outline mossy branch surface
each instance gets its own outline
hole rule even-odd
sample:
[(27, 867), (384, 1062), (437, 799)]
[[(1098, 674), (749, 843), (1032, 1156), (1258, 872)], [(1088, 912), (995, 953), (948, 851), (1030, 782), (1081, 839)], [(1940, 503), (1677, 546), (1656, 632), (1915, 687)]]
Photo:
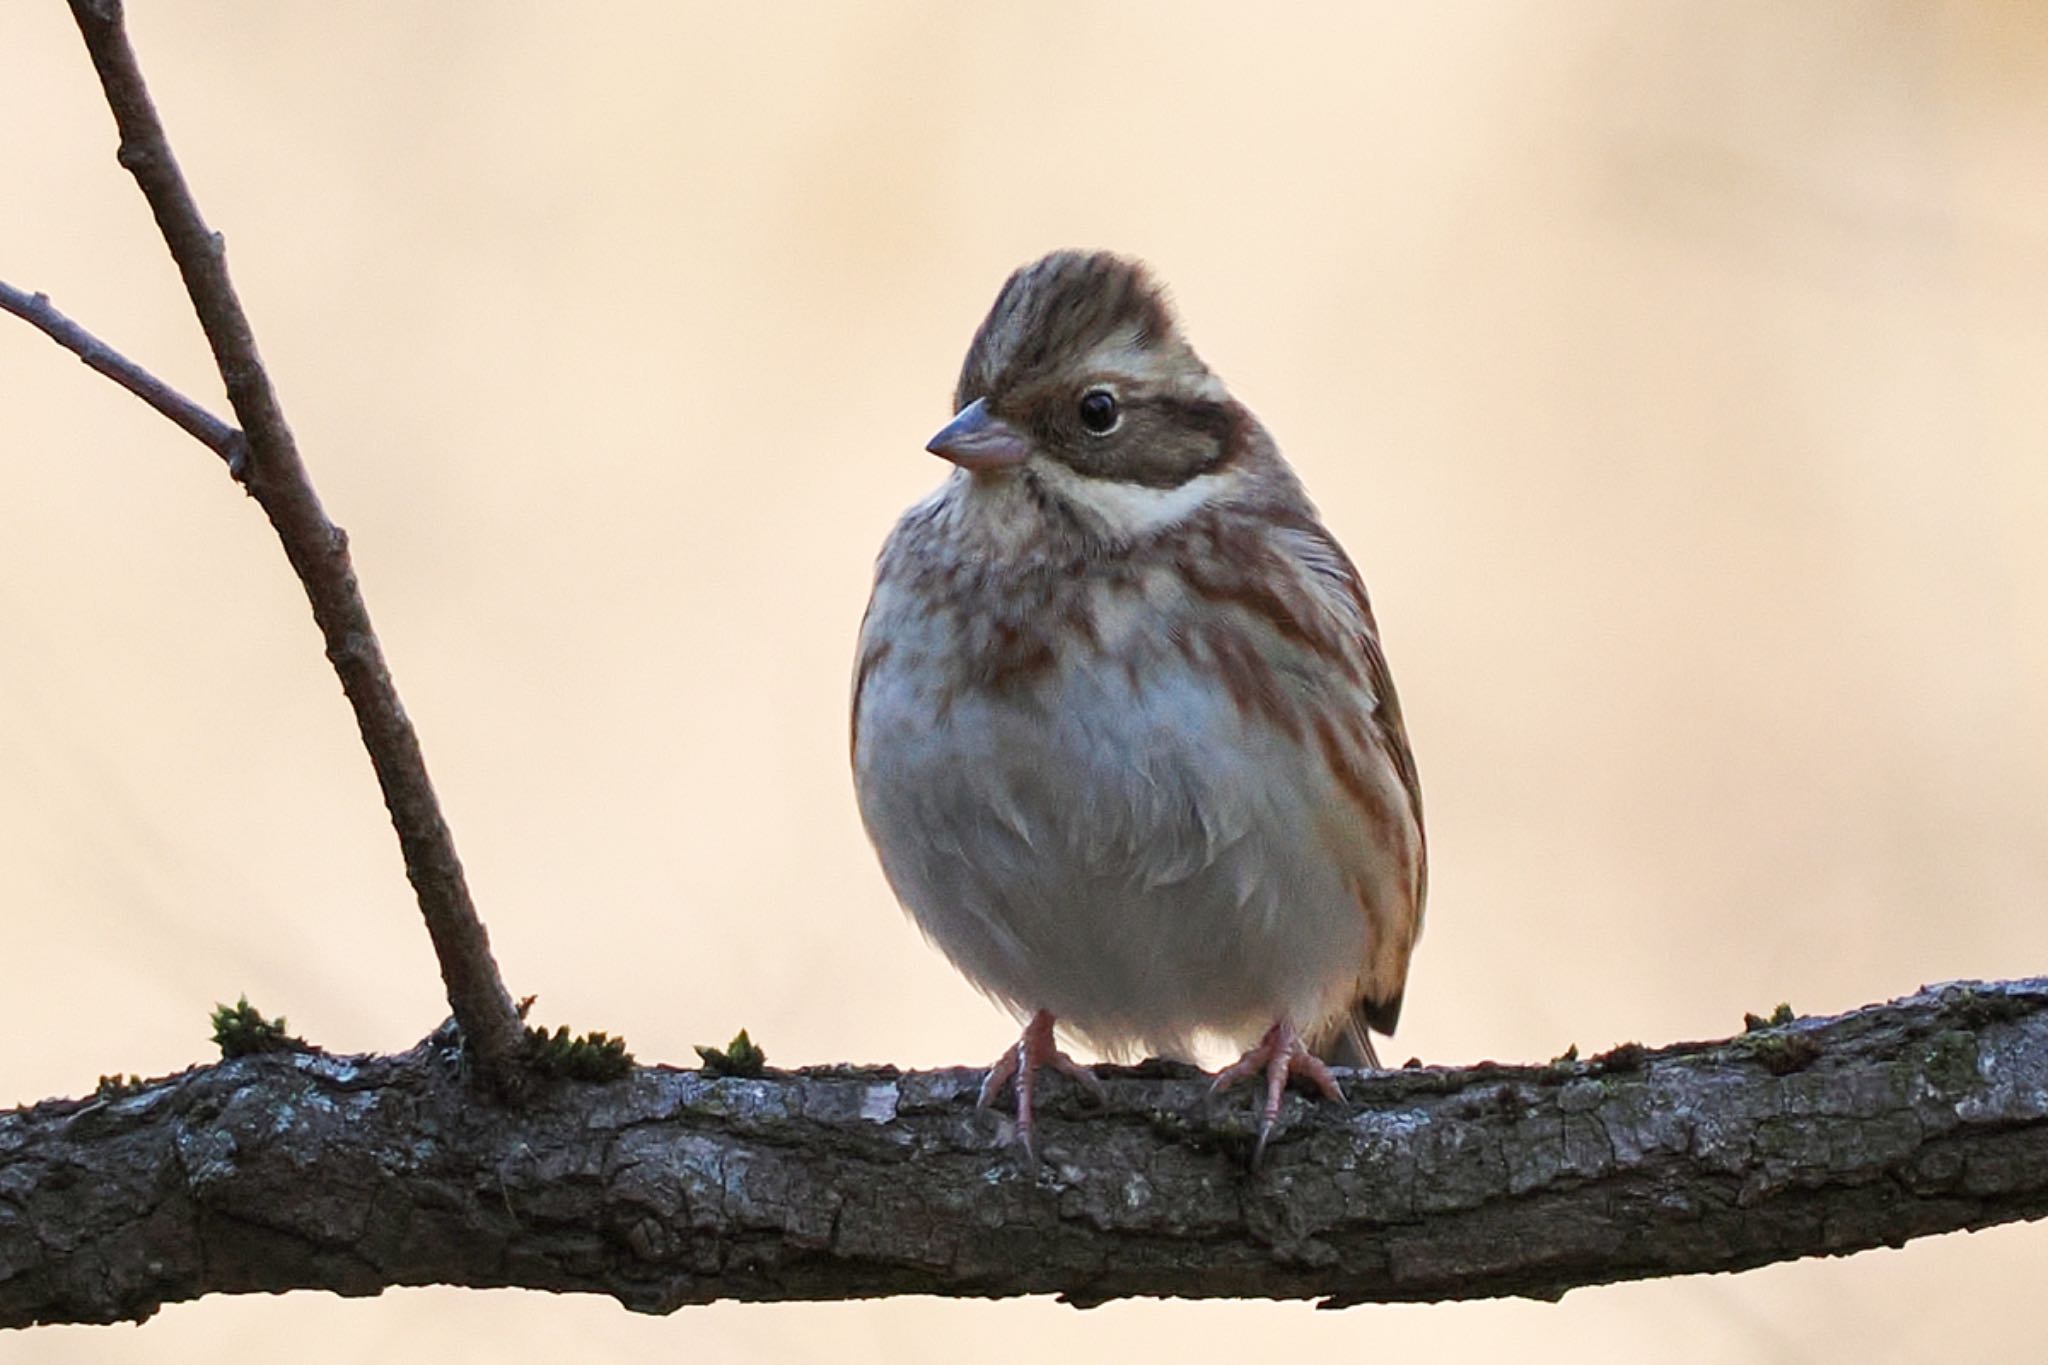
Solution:
[(277, 1051), (303, 1051), (309, 1048), (303, 1039), (290, 1035), (285, 1017), (270, 1019), (253, 1007), (244, 994), (235, 1006), (217, 1005), (211, 1014), (212, 1038), (224, 1060)]
[(634, 1060), (622, 1037), (613, 1037), (600, 1030), (575, 1037), (566, 1027), (559, 1027), (551, 1034), (543, 1028), (531, 1027), (526, 1030), (525, 1060), (537, 1073), (550, 1078), (599, 1082), (621, 1079), (632, 1071)]
[(765, 1073), (767, 1052), (750, 1038), (747, 1030), (742, 1028), (724, 1049), (698, 1044), (695, 1049), (706, 1070), (718, 1075), (757, 1078)]
[[(537, 1080), (525, 1106), (478, 1105), (450, 1029), (402, 1056), (345, 1058), (314, 1052), (267, 1052), (153, 1081), (109, 1076), (93, 1096), (0, 1113), (0, 1326), (141, 1319), (173, 1300), (310, 1287), (356, 1296), (421, 1283), (599, 1293), (647, 1313), (721, 1299), (816, 1300), (907, 1293), (977, 1296), (1056, 1293), (1079, 1305), (1132, 1295), (1315, 1298), (1328, 1303), (1558, 1295), (1584, 1284), (1744, 1268), (2048, 1215), (2048, 980), (1946, 986), (1830, 1019), (1779, 1019), (1723, 1042), (1625, 1048), (1538, 1065), (1408, 1069), (1349, 1079), (1344, 1106), (1292, 1095), (1260, 1170), (1245, 1169), (1254, 1133), (1249, 1105), (1211, 1100), (1205, 1078), (1182, 1066), (1105, 1068), (1107, 1102), (1099, 1107), (1056, 1085), (1044, 1099), (1036, 1170), (996, 1143), (994, 1120), (974, 1107), (980, 1071), (834, 1067), (748, 1077), (640, 1066), (611, 1081)], [(608, 1039), (557, 1034), (570, 1053), (609, 1057)]]

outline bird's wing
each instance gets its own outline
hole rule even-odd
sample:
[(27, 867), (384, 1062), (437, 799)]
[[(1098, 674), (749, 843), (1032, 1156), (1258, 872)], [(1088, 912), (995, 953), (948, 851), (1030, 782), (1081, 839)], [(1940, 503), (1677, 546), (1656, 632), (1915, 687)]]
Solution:
[[(1405, 799), (1406, 829), (1393, 831), (1396, 845), (1411, 845), (1400, 888), (1390, 897), (1381, 894), (1365, 907), (1374, 929), (1360, 999), (1346, 1017), (1338, 1019), (1315, 1044), (1319, 1053), (1338, 1063), (1376, 1065), (1365, 1027), (1391, 1035), (1401, 1012), (1409, 955), (1421, 928), (1427, 889), (1427, 850), (1419, 779), (1399, 700), (1380, 640), (1372, 608), (1360, 575), (1346, 553), (1318, 522), (1306, 520), (1283, 531), (1293, 562), (1302, 568), (1304, 585), (1349, 635), (1372, 702), (1362, 724), (1336, 726), (1334, 736), (1326, 739), (1333, 762), (1350, 762), (1357, 787), (1372, 789), (1370, 770), (1390, 771)], [(1382, 830), (1361, 831), (1360, 853)]]

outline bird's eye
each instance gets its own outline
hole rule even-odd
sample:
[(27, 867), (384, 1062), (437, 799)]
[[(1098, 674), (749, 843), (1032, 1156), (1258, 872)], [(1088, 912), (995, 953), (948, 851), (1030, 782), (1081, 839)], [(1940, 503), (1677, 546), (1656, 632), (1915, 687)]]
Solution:
[(1119, 407), (1115, 396), (1106, 389), (1096, 388), (1085, 393), (1079, 402), (1079, 416), (1084, 427), (1090, 432), (1097, 435), (1107, 434), (1117, 426), (1120, 419)]

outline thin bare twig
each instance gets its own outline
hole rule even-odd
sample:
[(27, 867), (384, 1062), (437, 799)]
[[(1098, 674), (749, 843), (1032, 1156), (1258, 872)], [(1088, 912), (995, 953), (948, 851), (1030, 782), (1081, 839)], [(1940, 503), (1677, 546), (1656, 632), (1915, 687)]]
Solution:
[(45, 293), (27, 294), (0, 280), (0, 308), (23, 319), (78, 356), (85, 365), (122, 386), (224, 459), (231, 475), (240, 481), (246, 468), (247, 445), (242, 433), (114, 350), (55, 308)]
[(397, 695), (355, 579), (344, 533), (323, 512), (256, 348), (249, 323), (227, 274), (223, 239), (207, 228), (178, 166), (130, 45), (119, 0), (71, 0), (70, 4), (120, 132), (118, 160), (135, 176), (186, 286), (249, 447), (241, 479), (272, 523), (303, 586), (371, 758), (440, 966), (450, 1003), (481, 1072), (501, 1090), (516, 1086), (521, 1024), (492, 956), (423, 760), (417, 737)]

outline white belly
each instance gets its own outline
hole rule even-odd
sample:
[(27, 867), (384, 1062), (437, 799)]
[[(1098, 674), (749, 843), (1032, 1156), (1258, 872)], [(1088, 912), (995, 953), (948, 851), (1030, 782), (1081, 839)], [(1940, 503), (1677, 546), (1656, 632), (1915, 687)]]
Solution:
[(862, 691), (855, 770), (861, 812), (894, 890), (922, 928), (974, 982), (1019, 1013), (1048, 1009), (1070, 1030), (1114, 1056), (1140, 1051), (1187, 1057), (1198, 1034), (1245, 1046), (1282, 1015), (1307, 1029), (1355, 1000), (1367, 957), (1365, 914), (1331, 847), (1334, 794), (1322, 764), (1266, 721), (1242, 718), (1218, 680), (1196, 678), (1178, 653), (1153, 655), (1135, 676), (1098, 654), (1071, 658), (1030, 687), (1001, 697), (967, 691), (938, 708), (911, 650), (881, 659)]

